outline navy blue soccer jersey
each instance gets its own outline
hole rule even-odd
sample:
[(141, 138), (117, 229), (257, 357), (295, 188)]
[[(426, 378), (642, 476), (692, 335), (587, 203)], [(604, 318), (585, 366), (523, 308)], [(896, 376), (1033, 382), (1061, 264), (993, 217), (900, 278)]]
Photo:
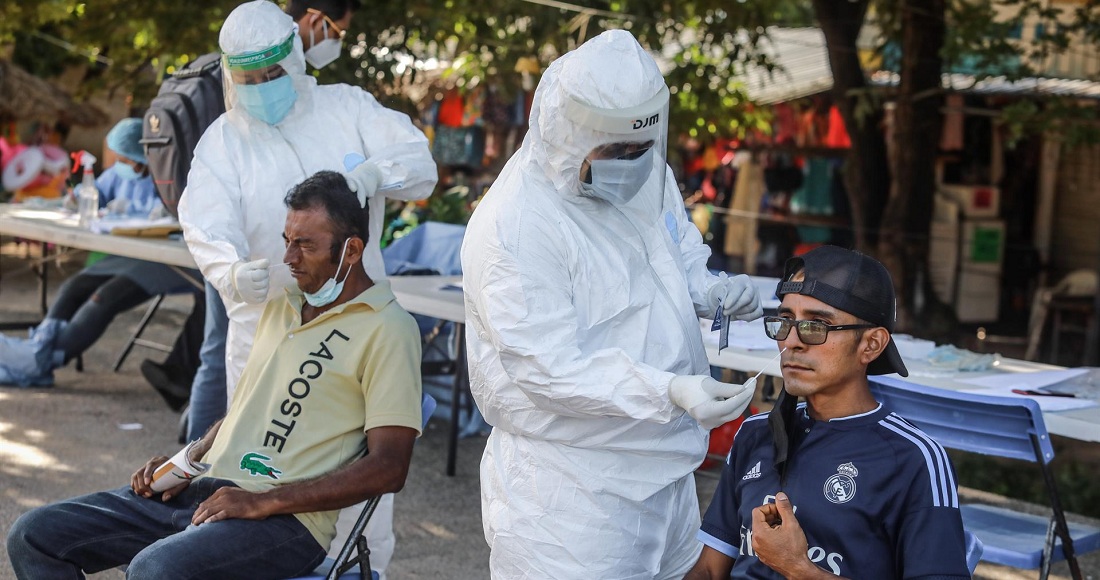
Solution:
[(971, 578), (966, 564), (964, 535), (953, 467), (941, 446), (907, 421), (881, 407), (869, 413), (826, 422), (813, 421), (799, 405), (797, 440), (792, 442), (793, 458), (789, 460), (786, 486), (780, 487), (778, 473), (773, 466), (774, 450), (766, 413), (748, 418), (738, 432), (713, 499), (702, 522), (699, 539), (708, 546), (735, 559), (731, 578), (782, 578), (758, 560), (751, 546), (753, 508), (773, 501), (778, 490), (786, 492), (808, 541), (808, 556), (819, 568), (852, 579)]

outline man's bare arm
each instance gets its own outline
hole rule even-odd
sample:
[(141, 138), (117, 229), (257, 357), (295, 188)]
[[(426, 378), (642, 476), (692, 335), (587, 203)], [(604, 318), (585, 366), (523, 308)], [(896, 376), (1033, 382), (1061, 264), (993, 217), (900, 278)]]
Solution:
[[(156, 470), (167, 461), (170, 457), (161, 455), (152, 458), (131, 475), (131, 488), (135, 494), (151, 499), (156, 493), (151, 488), (153, 476)], [(220, 427), (222, 420), (220, 420), (210, 427), (196, 446), (192, 448), (190, 453), (192, 461), (199, 461), (204, 454), (208, 451)], [(176, 496), (189, 486), (189, 481), (185, 481), (175, 487), (164, 491), (161, 495), (161, 500), (165, 502)]]
[(734, 560), (728, 556), (708, 546), (704, 546), (701, 554), (697, 562), (684, 578), (684, 580), (727, 580), (729, 579)]
[(279, 486), (263, 492), (249, 492), (236, 487), (222, 487), (198, 507), (191, 521), (195, 524), (234, 518), (245, 519), (263, 519), (272, 515), (332, 510), (349, 506), (380, 494), (396, 492), (402, 488), (407, 476), (417, 432), (412, 428), (392, 426), (370, 429), (367, 434), (369, 454), (344, 467), (312, 480)]

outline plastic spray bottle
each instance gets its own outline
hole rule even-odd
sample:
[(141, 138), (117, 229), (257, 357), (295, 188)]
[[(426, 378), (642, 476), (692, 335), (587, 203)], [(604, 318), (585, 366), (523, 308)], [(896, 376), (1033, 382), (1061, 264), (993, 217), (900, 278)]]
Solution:
[(83, 176), (80, 186), (77, 191), (78, 222), (79, 228), (90, 229), (93, 223), (98, 219), (99, 201), (99, 193), (95, 183), (93, 168), (96, 158), (87, 151), (81, 151), (76, 154), (77, 162), (83, 166)]

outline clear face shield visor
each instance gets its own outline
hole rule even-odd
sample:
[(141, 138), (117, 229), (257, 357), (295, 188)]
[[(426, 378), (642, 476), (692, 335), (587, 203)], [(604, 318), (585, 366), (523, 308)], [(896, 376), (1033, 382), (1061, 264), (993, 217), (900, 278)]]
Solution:
[(246, 93), (253, 87), (281, 79), (286, 79), (280, 82), (291, 84), (290, 74), (281, 64), (291, 53), (293, 49), (294, 32), (284, 42), (270, 48), (250, 53), (235, 55), (223, 54), (222, 60), (223, 74), (223, 84), (226, 108), (228, 110), (239, 104), (242, 91)]
[(665, 86), (653, 98), (637, 106), (625, 109), (598, 109), (567, 98), (563, 113), (570, 121), (593, 131), (596, 145), (588, 150), (580, 164), (578, 179), (582, 195), (599, 198), (620, 206), (628, 205), (636, 198), (649, 204), (660, 204), (663, 196), (666, 175), (667, 127), (669, 92)]

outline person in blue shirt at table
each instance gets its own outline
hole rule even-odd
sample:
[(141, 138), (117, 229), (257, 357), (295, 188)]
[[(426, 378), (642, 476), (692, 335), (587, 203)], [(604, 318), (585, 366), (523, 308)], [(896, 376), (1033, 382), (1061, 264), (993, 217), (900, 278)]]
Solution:
[[(54, 370), (84, 352), (101, 336), (115, 316), (139, 305), (156, 295), (197, 290), (179, 272), (164, 264), (116, 256), (106, 256), (64, 282), (41, 324), (31, 330), (28, 339), (0, 336), (0, 385), (52, 386)], [(96, 179), (101, 207), (111, 214), (140, 218), (166, 215), (147, 168), (143, 148), (139, 141), (142, 134), (142, 120), (128, 117), (116, 124), (107, 135), (107, 147), (119, 155), (117, 161)], [(166, 363), (195, 371), (204, 315), (203, 301), (199, 299), (181, 335), (191, 335), (177, 341)], [(178, 410), (187, 400), (187, 392), (170, 392), (158, 390), (172, 408)], [(197, 280), (198, 273), (191, 270), (190, 275)]]
[(767, 578), (970, 578), (954, 470), (942, 446), (872, 398), (867, 375), (909, 374), (890, 336), (895, 324), (895, 299), (892, 281), (884, 266), (869, 256), (834, 246), (823, 246), (787, 261), (777, 294), (782, 300), (777, 317), (765, 317), (765, 332), (783, 348), (781, 361), (784, 389), (772, 412), (747, 418), (737, 435), (698, 535), (705, 548), (686, 579)]

